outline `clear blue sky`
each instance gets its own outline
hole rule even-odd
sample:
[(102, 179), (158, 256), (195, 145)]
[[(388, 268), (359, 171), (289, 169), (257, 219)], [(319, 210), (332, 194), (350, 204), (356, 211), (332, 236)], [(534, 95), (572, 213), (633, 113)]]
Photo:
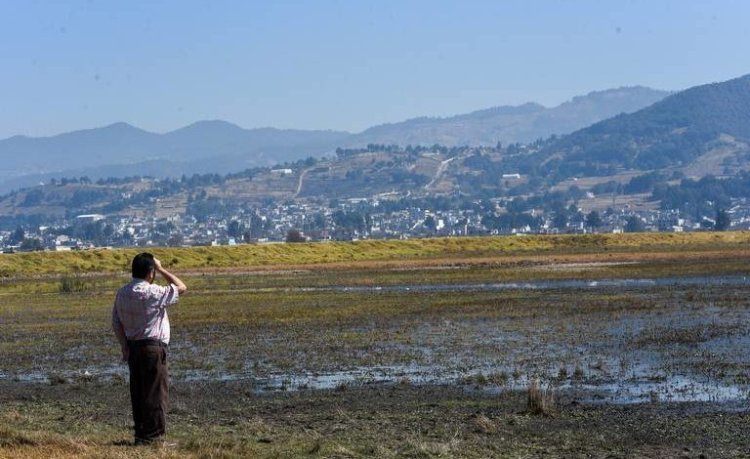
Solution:
[(436, 0), (308, 1), (66, 1), (0, 0), (0, 139), (16, 134), (46, 135), (123, 121), (160, 133), (203, 119), (223, 119), (247, 127), (360, 130), (375, 124), (425, 115), (445, 116), (498, 105), (517, 104), (533, 100), (551, 106), (588, 91), (628, 85), (644, 85), (662, 89), (681, 89), (706, 82), (721, 81), (749, 73), (750, 1), (649, 0), (501, 0), (441, 2)]

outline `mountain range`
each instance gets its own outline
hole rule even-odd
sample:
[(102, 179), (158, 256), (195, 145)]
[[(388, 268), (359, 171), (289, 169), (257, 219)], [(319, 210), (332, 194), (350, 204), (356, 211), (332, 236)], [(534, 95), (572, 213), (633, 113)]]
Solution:
[(493, 145), (500, 141), (504, 143), (526, 143), (555, 134), (559, 135), (566, 134), (619, 114), (635, 112), (666, 97), (669, 92), (638, 86), (592, 92), (583, 96), (578, 96), (555, 107), (547, 108), (537, 103), (528, 103), (518, 106), (501, 106), (445, 118), (422, 117), (391, 124), (386, 124), (370, 128), (346, 141), (347, 145), (360, 146), (370, 143), (405, 145), (429, 145), (438, 144), (446, 146), (477, 145)]
[(0, 190), (31, 184), (54, 177), (65, 177), (85, 175), (94, 178), (113, 176), (152, 175), (158, 177), (172, 177), (184, 174), (211, 172), (222, 173), (298, 159), (300, 156), (321, 155), (348, 136), (345, 132), (323, 131), (283, 130), (270, 128), (246, 129), (224, 121), (202, 121), (165, 134), (152, 133), (121, 122), (100, 128), (77, 131), (49, 137), (37, 138), (17, 136), (0, 141), (0, 157), (2, 161), (0, 172)]
[(700, 85), (671, 95), (645, 108), (630, 114), (621, 114), (579, 130), (548, 145), (536, 154), (526, 159), (528, 167), (540, 167), (540, 173), (566, 176), (579, 175), (606, 175), (615, 170), (663, 170), (667, 168), (681, 168), (702, 160), (709, 166), (716, 166), (718, 161), (726, 165), (746, 167), (748, 148), (750, 141), (750, 74), (729, 81)]
[(429, 145), (490, 145), (532, 141), (552, 135), (563, 135), (621, 113), (629, 113), (650, 105), (668, 96), (668, 92), (641, 87), (629, 87), (590, 93), (551, 108), (532, 103), (515, 106), (496, 107), (446, 118), (425, 117), (372, 127), (362, 132), (285, 130), (270, 128), (245, 129), (225, 121), (201, 121), (171, 132), (161, 134), (146, 131), (122, 122), (99, 128), (78, 131), (47, 137), (16, 136), (0, 141), (0, 193), (55, 178), (78, 176), (96, 178), (142, 175), (158, 177), (176, 177), (198, 173), (227, 173), (332, 153), (338, 147), (360, 147), (368, 144)]
[[(217, 209), (239, 208), (271, 202), (288, 202), (300, 197), (318, 203), (330, 200), (374, 197), (378, 200), (419, 199), (456, 200), (466, 206), (500, 197), (512, 203), (516, 213), (546, 206), (562, 209), (585, 198), (591, 200), (586, 206), (605, 209), (618, 197), (628, 195), (626, 203), (652, 209), (660, 203), (668, 209), (689, 209), (695, 214), (715, 211), (711, 206), (725, 208), (736, 198), (750, 199), (750, 75), (719, 83), (702, 85), (669, 95), (651, 105), (628, 114), (620, 114), (565, 135), (552, 136), (526, 144), (511, 143), (473, 146), (392, 146), (372, 142), (364, 147), (336, 148), (335, 154), (289, 162), (282, 168), (257, 167), (226, 175), (204, 174), (173, 180), (61, 180), (0, 196), (0, 217), (65, 215), (82, 213), (157, 214), (169, 215), (189, 211), (206, 215)], [(281, 130), (246, 130), (221, 122), (207, 122), (162, 136), (135, 130), (142, 138), (170, 139), (174, 148), (181, 136), (187, 146), (182, 163), (153, 158), (149, 163), (156, 171), (168, 164), (190, 165), (190, 161), (212, 160), (210, 156), (202, 158), (202, 149), (214, 144), (227, 145), (233, 132), (238, 140), (253, 133), (255, 140), (266, 134), (265, 144), (283, 147), (292, 152), (297, 144), (278, 140)], [(298, 142), (316, 140), (320, 149), (328, 141), (343, 145), (364, 134), (295, 132)], [(493, 109), (463, 116), (471, 119), (537, 113), (538, 108), (529, 106)], [(133, 133), (135, 128), (125, 125), (85, 133), (90, 136), (113, 132)], [(577, 100), (578, 106), (603, 94), (594, 93)], [(382, 126), (384, 134), (403, 129), (404, 122), (389, 130)], [(202, 135), (198, 128), (210, 129)], [(275, 158), (264, 158), (269, 165)]]

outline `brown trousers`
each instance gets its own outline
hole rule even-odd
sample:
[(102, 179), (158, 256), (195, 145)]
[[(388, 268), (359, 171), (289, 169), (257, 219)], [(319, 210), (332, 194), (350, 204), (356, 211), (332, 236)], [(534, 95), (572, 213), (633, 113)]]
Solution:
[(166, 414), (168, 407), (168, 373), (166, 348), (159, 345), (138, 343), (130, 341), (129, 346), (130, 352), (128, 362), (130, 374), (130, 390), (133, 414), (135, 434), (136, 443), (148, 443), (165, 434), (166, 430)]

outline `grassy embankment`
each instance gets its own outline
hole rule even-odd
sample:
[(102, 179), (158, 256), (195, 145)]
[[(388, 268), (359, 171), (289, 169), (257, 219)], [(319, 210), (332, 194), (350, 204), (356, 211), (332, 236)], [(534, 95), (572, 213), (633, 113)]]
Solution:
[[(362, 262), (393, 262), (397, 263), (426, 262), (447, 259), (453, 260), (491, 258), (511, 256), (590, 254), (617, 254), (657, 252), (702, 252), (734, 250), (750, 250), (750, 232), (704, 233), (660, 233), (495, 237), (438, 238), (397, 241), (398, 240), (319, 243), (254, 245), (227, 247), (158, 248), (151, 250), (166, 264), (177, 270), (257, 268), (272, 266), (305, 266), (321, 264), (346, 264)], [(0, 255), (0, 277), (30, 276), (52, 274), (119, 272), (127, 271), (132, 256), (144, 249), (123, 249), (52, 253), (41, 252)]]

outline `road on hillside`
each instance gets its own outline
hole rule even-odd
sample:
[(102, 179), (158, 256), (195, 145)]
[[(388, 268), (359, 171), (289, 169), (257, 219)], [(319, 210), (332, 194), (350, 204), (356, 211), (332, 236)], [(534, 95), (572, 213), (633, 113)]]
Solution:
[(440, 178), (447, 168), (449, 163), (455, 159), (455, 158), (450, 158), (441, 162), (433, 178), (429, 183), (425, 185), (424, 189), (427, 190), (433, 186)]

